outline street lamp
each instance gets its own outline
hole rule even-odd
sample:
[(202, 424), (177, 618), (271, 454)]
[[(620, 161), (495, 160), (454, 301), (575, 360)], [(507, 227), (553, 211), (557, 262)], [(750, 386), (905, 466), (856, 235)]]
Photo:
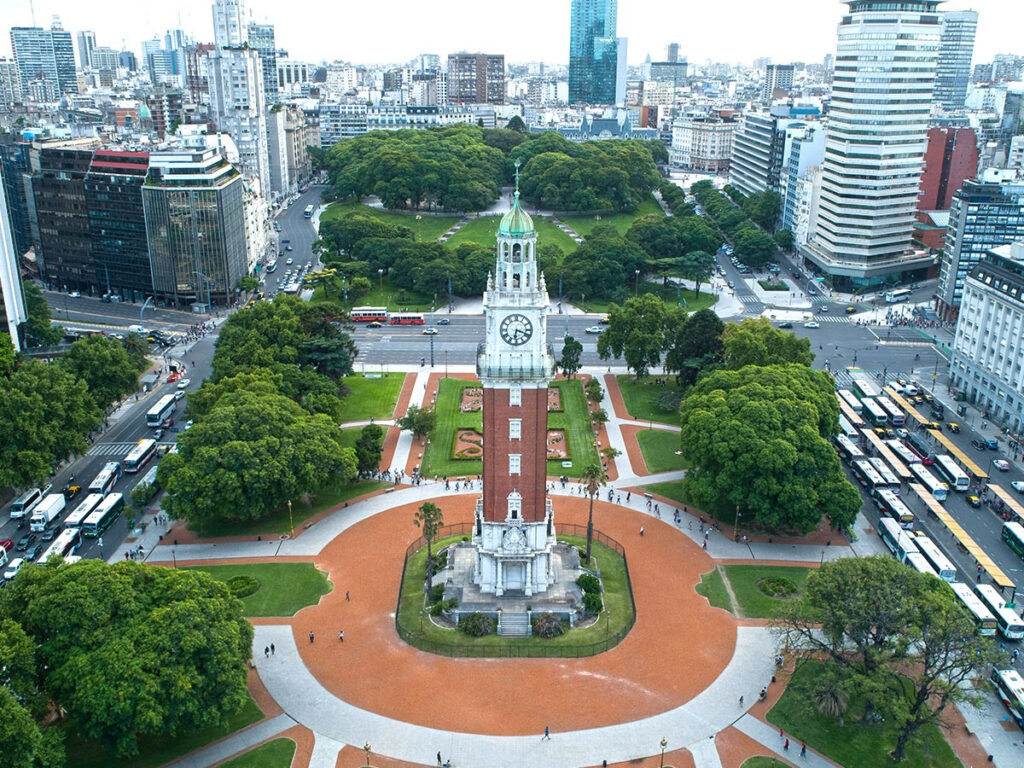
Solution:
[(417, 224), (417, 242), (421, 242), (422, 238), (421, 237), (421, 222), (422, 216), (418, 214), (414, 217)]
[(660, 768), (664, 768), (664, 754), (668, 743), (666, 738), (663, 737), (660, 741), (661, 755)]
[(290, 530), (290, 536), (294, 529), (294, 525), (292, 513), (292, 501), (289, 499), (287, 502), (288, 512), (289, 510)]
[(635, 295), (638, 296), (639, 282), (640, 270), (636, 268), (635, 273)]
[(379, 288), (382, 298), (383, 296), (383, 288), (382, 284), (383, 276), (383, 268), (378, 268), (379, 282)]

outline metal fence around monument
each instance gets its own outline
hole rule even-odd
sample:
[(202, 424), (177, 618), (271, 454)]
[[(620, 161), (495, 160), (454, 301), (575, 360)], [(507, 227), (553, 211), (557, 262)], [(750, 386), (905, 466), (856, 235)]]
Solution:
[[(550, 644), (539, 638), (529, 642), (518, 640), (506, 640), (499, 645), (487, 646), (454, 642), (448, 643), (432, 640), (415, 631), (402, 625), (401, 611), (406, 572), (410, 557), (426, 546), (426, 540), (422, 535), (408, 546), (404, 557), (395, 616), (395, 627), (399, 637), (409, 644), (421, 650), (443, 656), (469, 658), (582, 658), (600, 654), (618, 645), (632, 629), (636, 619), (636, 609), (628, 563), (624, 548), (615, 540), (596, 530), (593, 533), (593, 540), (602, 544), (622, 557), (625, 576), (625, 582), (630, 604), (630, 618), (623, 627), (599, 641), (569, 645)], [(460, 523), (440, 527), (434, 538), (434, 542), (457, 536), (472, 535), (473, 523)], [(557, 535), (586, 538), (586, 526), (567, 524), (557, 526)], [(417, 614), (417, 619), (422, 620), (423, 607)]]

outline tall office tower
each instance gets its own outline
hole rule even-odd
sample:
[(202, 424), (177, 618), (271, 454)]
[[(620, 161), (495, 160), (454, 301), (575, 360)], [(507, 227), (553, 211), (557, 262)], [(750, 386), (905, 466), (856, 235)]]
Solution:
[(505, 90), (504, 56), (462, 52), (449, 55), (447, 64), (448, 84), (448, 98), (453, 103), (504, 104)]
[(569, 85), (569, 103), (600, 104), (614, 104), (616, 100), (616, 83), (619, 66), (616, 35), (617, 21), (617, 0), (572, 0), (571, 11)]
[(972, 70), (971, 65), (979, 12), (971, 10), (943, 12), (934, 91), (934, 101), (938, 103), (945, 112), (952, 112), (964, 109), (968, 86)]
[(7, 209), (16, 254), (21, 257), (33, 246), (32, 215), (35, 206), (30, 199), (31, 190), (25, 179), (31, 170), (30, 155), (31, 143), (16, 140), (12, 134), (8, 134), (0, 139), (0, 171), (3, 177), (3, 183)]
[(20, 94), (19, 80), (16, 62), (13, 58), (0, 57), (0, 112), (12, 109)]
[(0, 166), (0, 295), (4, 303), (9, 335), (15, 351), (19, 352), (21, 348), (21, 341), (18, 331), (19, 327), (27, 321), (27, 313), (20, 284), (19, 255), (15, 246), (7, 208), (5, 189), (6, 184), (3, 170)]
[(794, 65), (790, 64), (768, 64), (766, 67), (766, 75), (761, 94), (761, 99), (767, 102), (771, 101), (776, 91), (783, 91), (788, 92), (792, 88), (794, 76)]
[(61, 27), (59, 19), (55, 16), (51, 28), (45, 29), (38, 27), (12, 27), (10, 31), (12, 48), (17, 65), (21, 94), (41, 94), (59, 96), (66, 93), (78, 93), (74, 53), (71, 35)]
[(263, 86), (263, 66), (258, 52), (248, 45), (248, 27), (244, 0), (215, 0), (213, 7), (215, 46), (208, 59), (208, 68), (211, 114), (219, 130), (230, 134), (238, 149), (241, 170), (247, 176), (258, 181), (261, 194), (267, 198), (271, 187), (267, 140), (266, 107)]
[(939, 0), (903, 0), (895, 11), (890, 0), (845, 0), (851, 8), (839, 23), (837, 52), (816, 232), (801, 253), (841, 289), (925, 276), (934, 259), (928, 252), (913, 252), (912, 236), (930, 112), (940, 31)]
[(118, 66), (126, 69), (131, 72), (137, 71), (138, 67), (138, 62), (134, 53), (129, 51), (121, 51), (118, 56)]
[(278, 97), (277, 70), (277, 51), (275, 43), (275, 29), (273, 25), (250, 22), (248, 28), (248, 38), (250, 47), (255, 49), (259, 55), (262, 67), (264, 96), (267, 104), (274, 104)]
[(189, 149), (185, 148), (150, 154), (150, 172), (142, 188), (143, 203), (154, 290), (157, 299), (179, 307), (194, 303), (225, 303), (231, 299), (238, 280), (248, 273), (243, 180), (236, 170), (217, 149)]
[(92, 52), (96, 47), (96, 37), (94, 31), (80, 31), (77, 35), (79, 58), (79, 66), (83, 71), (92, 67)]
[(679, 58), (679, 51), (680, 45), (676, 42), (669, 44), (667, 50), (667, 61), (673, 63), (677, 62)]

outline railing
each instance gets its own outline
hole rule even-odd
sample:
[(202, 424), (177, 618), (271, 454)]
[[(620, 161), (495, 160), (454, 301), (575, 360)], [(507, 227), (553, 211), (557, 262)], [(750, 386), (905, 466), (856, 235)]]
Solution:
[[(628, 622), (620, 629), (599, 641), (574, 645), (555, 645), (538, 638), (531, 641), (508, 640), (499, 645), (479, 645), (441, 642), (428, 638), (414, 629), (403, 626), (401, 622), (401, 608), (406, 572), (410, 557), (426, 546), (426, 539), (421, 536), (408, 546), (405, 554), (395, 615), (395, 628), (400, 638), (414, 647), (427, 652), (449, 657), (472, 658), (580, 658), (592, 656), (605, 652), (619, 644), (630, 632), (636, 620), (636, 608), (625, 550), (617, 541), (595, 530), (593, 534), (593, 540), (602, 544), (622, 556), (631, 611)], [(473, 523), (461, 523), (440, 527), (433, 541), (472, 533)], [(586, 526), (568, 524), (556, 527), (561, 535), (586, 537)]]
[(544, 360), (533, 363), (514, 365), (509, 361), (495, 360), (487, 354), (486, 344), (479, 344), (477, 352), (477, 375), (482, 378), (486, 377), (493, 378), (550, 379), (555, 377), (553, 348), (550, 344), (546, 346), (546, 355)]

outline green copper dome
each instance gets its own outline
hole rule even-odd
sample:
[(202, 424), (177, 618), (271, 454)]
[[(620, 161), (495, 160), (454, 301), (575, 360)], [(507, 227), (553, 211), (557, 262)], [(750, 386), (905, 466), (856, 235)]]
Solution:
[(518, 190), (515, 194), (513, 208), (502, 217), (498, 230), (499, 236), (516, 237), (520, 237), (534, 233), (534, 227), (532, 219), (526, 211), (520, 206)]

